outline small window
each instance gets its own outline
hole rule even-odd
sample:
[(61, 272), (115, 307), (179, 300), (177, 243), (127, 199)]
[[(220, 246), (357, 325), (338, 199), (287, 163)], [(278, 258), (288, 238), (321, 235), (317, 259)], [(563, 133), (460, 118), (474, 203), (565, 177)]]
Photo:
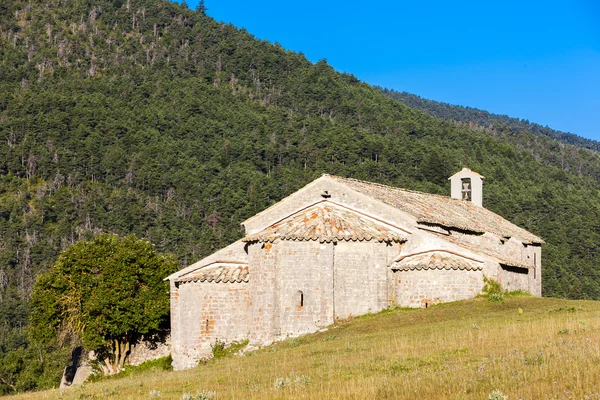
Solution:
[(301, 309), (304, 305), (304, 295), (302, 291), (298, 291), (297, 294), (297, 299), (298, 309)]

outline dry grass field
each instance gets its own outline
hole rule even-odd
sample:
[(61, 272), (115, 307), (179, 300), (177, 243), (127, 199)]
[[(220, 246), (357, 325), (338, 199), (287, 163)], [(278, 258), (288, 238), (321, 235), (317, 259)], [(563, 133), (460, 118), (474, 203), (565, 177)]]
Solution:
[(143, 371), (124, 378), (114, 378), (66, 390), (57, 390), (14, 396), (14, 400), (47, 399), (288, 399), (486, 399), (496, 390), (496, 398), (523, 399), (600, 399), (600, 302), (534, 298), (530, 297), (509, 297), (500, 303), (481, 298), (415, 310), (396, 309), (343, 321), (324, 332), (288, 340), (242, 356), (214, 359), (192, 370), (177, 372)]

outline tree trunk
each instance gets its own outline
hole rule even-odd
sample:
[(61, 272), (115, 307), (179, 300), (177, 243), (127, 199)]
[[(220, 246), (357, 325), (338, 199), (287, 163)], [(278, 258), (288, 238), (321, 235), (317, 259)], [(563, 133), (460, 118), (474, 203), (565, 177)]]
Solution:
[(120, 344), (120, 352), (121, 354), (118, 361), (118, 366), (119, 370), (122, 369), (125, 363), (126, 358), (129, 353), (130, 349), (130, 343), (131, 342), (127, 341), (125, 342)]
[(121, 371), (125, 364), (128, 355), (131, 348), (131, 343), (128, 341), (124, 341), (122, 342), (116, 339), (115, 339), (113, 343), (114, 346), (113, 351), (113, 359), (111, 360), (109, 356), (104, 359), (104, 365), (100, 366), (102, 370), (105, 375), (110, 375), (115, 374)]

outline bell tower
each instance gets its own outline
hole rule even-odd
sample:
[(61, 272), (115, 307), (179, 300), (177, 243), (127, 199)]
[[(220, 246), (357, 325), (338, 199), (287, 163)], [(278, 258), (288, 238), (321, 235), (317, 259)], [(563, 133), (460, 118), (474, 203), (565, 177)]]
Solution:
[(451, 182), (451, 198), (459, 199), (467, 201), (470, 201), (476, 205), (482, 207), (482, 197), (483, 176), (467, 168), (463, 168), (462, 170), (449, 178)]

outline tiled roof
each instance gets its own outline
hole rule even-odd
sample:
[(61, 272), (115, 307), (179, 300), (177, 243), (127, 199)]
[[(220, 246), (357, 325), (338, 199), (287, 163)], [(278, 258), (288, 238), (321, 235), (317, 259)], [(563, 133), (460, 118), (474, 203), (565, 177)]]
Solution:
[(175, 282), (181, 283), (192, 282), (204, 282), (227, 283), (247, 283), (249, 280), (248, 265), (221, 265), (219, 266), (201, 269), (191, 275), (187, 275), (176, 279)]
[(407, 190), (369, 182), (334, 176), (329, 176), (337, 181), (342, 183), (359, 192), (379, 200), (391, 206), (406, 212), (416, 217), (419, 223), (433, 224), (462, 230), (482, 233), (487, 232), (493, 233), (501, 237), (515, 237), (529, 243), (543, 243), (542, 239), (504, 219), (500, 216), (482, 207), (475, 205), (468, 201), (437, 195)]
[(271, 242), (277, 239), (302, 241), (309, 240), (324, 242), (347, 241), (367, 241), (376, 240), (382, 242), (402, 242), (408, 240), (403, 235), (355, 212), (324, 202), (300, 211), (274, 224), (260, 232), (242, 239), (247, 242), (257, 241), (262, 242)]
[(474, 271), (482, 269), (482, 263), (471, 262), (464, 258), (449, 253), (433, 252), (429, 253), (421, 254), (404, 258), (403, 259), (392, 264), (390, 269), (401, 271), (424, 270), (465, 270)]
[(445, 235), (434, 232), (432, 232), (436, 235), (448, 241), (458, 245), (471, 251), (492, 257), (498, 262), (505, 265), (515, 267), (530, 269), (535, 268), (534, 266), (523, 263), (520, 259), (516, 259), (508, 257), (506, 253), (498, 250), (491, 249), (481, 245), (474, 244), (464, 240), (461, 240), (453, 235)]

